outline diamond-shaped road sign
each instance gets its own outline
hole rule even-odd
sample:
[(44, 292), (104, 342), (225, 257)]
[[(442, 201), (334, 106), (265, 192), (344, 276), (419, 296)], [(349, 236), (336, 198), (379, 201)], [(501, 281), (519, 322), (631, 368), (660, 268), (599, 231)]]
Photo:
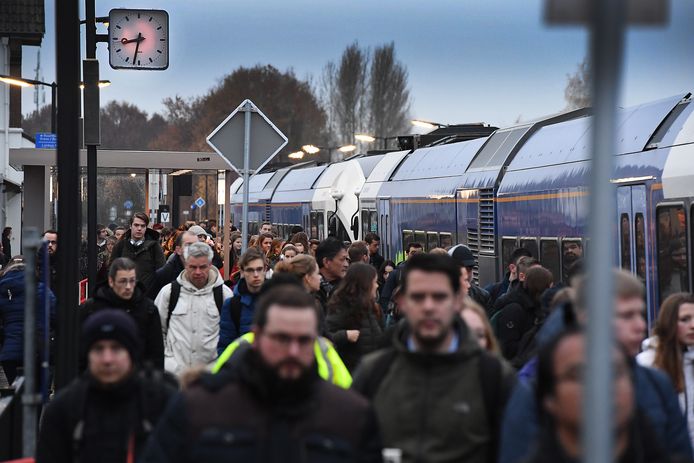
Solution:
[(287, 138), (258, 108), (254, 103), (248, 99), (243, 102), (207, 137), (207, 143), (237, 172), (243, 170), (245, 126), (245, 112), (250, 110), (251, 116), (249, 147), (250, 153), (248, 170), (258, 171), (274, 157), (287, 143)]
[(204, 199), (201, 197), (200, 197), (195, 201), (195, 205), (199, 208), (200, 208), (204, 207), (206, 203)]

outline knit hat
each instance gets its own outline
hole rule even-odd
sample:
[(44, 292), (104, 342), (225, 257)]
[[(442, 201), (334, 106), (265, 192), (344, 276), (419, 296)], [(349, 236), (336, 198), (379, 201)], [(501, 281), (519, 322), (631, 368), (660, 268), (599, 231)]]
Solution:
[(138, 334), (138, 329), (136, 324), (132, 317), (122, 310), (110, 309), (104, 309), (97, 311), (87, 318), (82, 328), (82, 344), (85, 356), (96, 342), (103, 340), (113, 340), (119, 343), (128, 350), (131, 359), (134, 363), (138, 361), (140, 357), (141, 344)]
[(474, 256), (472, 252), (467, 246), (461, 244), (456, 246), (455, 246), (448, 251), (449, 254), (458, 265), (462, 267), (475, 267), (475, 260)]
[(205, 229), (198, 225), (193, 225), (187, 230), (193, 233), (197, 236), (204, 235), (211, 237), (211, 235), (205, 231)]

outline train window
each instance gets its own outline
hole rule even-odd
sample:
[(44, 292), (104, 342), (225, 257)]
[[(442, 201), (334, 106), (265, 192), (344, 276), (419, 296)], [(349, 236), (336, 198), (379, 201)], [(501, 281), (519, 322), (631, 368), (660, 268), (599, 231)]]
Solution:
[(402, 235), (402, 242), (403, 250), (407, 249), (408, 244), (414, 241), (414, 234), (412, 231), (408, 230), (403, 230)]
[(675, 292), (689, 292), (687, 235), (686, 228), (686, 217), (682, 205), (659, 206), (656, 213), (657, 219), (657, 230), (658, 282), (660, 302)]
[(573, 264), (584, 255), (584, 248), (581, 239), (577, 238), (564, 238), (562, 241), (562, 281), (568, 284), (568, 273)]
[(361, 216), (362, 224), (362, 237), (364, 237), (369, 233), (370, 229), (370, 212), (367, 210), (362, 210)]
[(439, 246), (439, 237), (438, 233), (434, 232), (428, 232), (427, 235), (426, 249), (429, 251)]
[(635, 216), (635, 220), (634, 224), (635, 230), (634, 232), (635, 242), (636, 274), (644, 283), (646, 279), (646, 261), (645, 238), (645, 228), (644, 217), (642, 213), (637, 213)]
[(451, 233), (440, 233), (440, 247), (446, 249), (450, 248), (453, 244), (452, 235)]
[(325, 232), (324, 228), (325, 228), (324, 214), (323, 212), (319, 212), (318, 214), (317, 212), (317, 219), (318, 237), (317, 239), (321, 240), (321, 241), (325, 239)]
[(554, 278), (554, 282), (558, 283), (561, 279), (561, 268), (559, 246), (557, 239), (541, 239), (540, 244), (540, 259), (543, 266), (549, 270), (550, 270)]
[(520, 246), (528, 250), (531, 254), (531, 255), (537, 259), (539, 255), (538, 248), (537, 240), (534, 238), (520, 238)]
[(628, 214), (625, 213), (620, 216), (620, 262), (621, 268), (627, 271), (631, 271), (631, 248), (630, 225), (630, 220)]
[(424, 247), (426, 247), (426, 233), (423, 231), (415, 231), (414, 236), (414, 241), (420, 244)]
[(504, 272), (511, 258), (512, 254), (517, 247), (517, 241), (515, 237), (513, 238), (502, 238), (502, 264), (504, 268)]
[(311, 212), (310, 213), (310, 230), (309, 234), (312, 239), (321, 239), (319, 238), (318, 227), (318, 213), (313, 211)]
[(371, 211), (371, 214), (370, 227), (369, 231), (374, 233), (378, 233), (378, 212), (376, 211)]

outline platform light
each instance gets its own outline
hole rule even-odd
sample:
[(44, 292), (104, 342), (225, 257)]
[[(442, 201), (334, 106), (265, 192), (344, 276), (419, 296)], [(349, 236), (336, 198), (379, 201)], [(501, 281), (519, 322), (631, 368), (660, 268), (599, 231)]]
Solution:
[(428, 129), (434, 129), (443, 127), (447, 127), (447, 125), (445, 124), (423, 120), (417, 119), (413, 119), (415, 120), (411, 120), (412, 125)]
[(138, 175), (136, 173), (132, 173), (131, 172), (130, 177), (134, 178)]
[[(103, 88), (107, 87), (111, 85), (111, 81), (109, 80), (101, 80), (99, 81), (98, 82), (98, 86), (99, 88)], [(85, 85), (82, 81), (80, 84), (80, 88), (83, 89), (85, 88)]]
[(343, 153), (347, 153), (355, 151), (357, 149), (355, 145), (346, 145), (339, 148), (337, 150)]
[(302, 159), (304, 156), (304, 152), (300, 150), (301, 151), (296, 151), (289, 154), (288, 153), (288, 158), (293, 159)]
[(309, 154), (315, 154), (319, 152), (320, 150), (320, 148), (314, 145), (309, 145), (311, 144), (307, 145), (303, 145), (302, 148), (303, 151)]
[(0, 81), (1, 81), (10, 85), (13, 85), (23, 87), (31, 87), (34, 85), (33, 84), (25, 80), (8, 77), (0, 77)]
[(366, 134), (355, 134), (354, 137), (356, 140), (364, 142), (374, 142), (376, 139), (376, 137)]
[(190, 173), (193, 171), (189, 169), (181, 169), (183, 170), (179, 170), (172, 172), (169, 174), (167, 175), (173, 176), (177, 176)]

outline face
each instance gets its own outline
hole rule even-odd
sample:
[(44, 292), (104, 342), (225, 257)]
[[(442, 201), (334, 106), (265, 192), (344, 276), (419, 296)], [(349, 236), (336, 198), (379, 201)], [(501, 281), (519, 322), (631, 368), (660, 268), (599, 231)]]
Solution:
[(408, 259), (416, 254), (423, 252), (423, 248), (419, 248), (411, 247), (408, 252), (407, 255), (407, 257)]
[(488, 348), (488, 344), (485, 330), (485, 326), (482, 320), (477, 313), (471, 310), (463, 310), (461, 315), (473, 336), (477, 341), (481, 348), (485, 350)]
[(384, 268), (384, 275), (383, 273), (384, 279), (385, 282), (388, 278), (390, 274), (394, 269), (392, 266), (388, 265)]
[(102, 240), (106, 239), (107, 235), (108, 237), (108, 231), (107, 233), (106, 229), (103, 229), (99, 231), (99, 239)]
[(206, 234), (201, 234), (197, 236), (198, 241), (202, 242), (206, 242), (208, 237), (207, 236)]
[(132, 370), (132, 363), (129, 352), (121, 344), (116, 341), (110, 340), (102, 340), (95, 343), (89, 351), (88, 355), (89, 371), (96, 380), (103, 384), (113, 384), (121, 382), (129, 375)]
[(379, 245), (380, 245), (380, 241), (374, 240), (369, 244), (368, 245), (368, 250), (370, 255), (374, 255), (378, 253)]
[[(585, 339), (580, 335), (567, 337), (558, 344), (553, 360), (553, 367), (556, 387), (553, 396), (546, 399), (543, 405), (555, 419), (558, 425), (571, 430), (576, 434), (580, 433), (582, 413), (582, 384), (586, 367)], [(624, 357), (615, 351), (614, 356), (615, 380), (614, 385), (615, 423), (618, 429), (624, 427), (633, 413), (634, 391), (629, 377), (628, 370)]]
[(117, 229), (114, 233), (114, 235), (116, 238), (116, 239), (120, 240), (123, 235), (125, 234), (125, 230), (121, 229)]
[(615, 316), (614, 320), (615, 336), (616, 340), (624, 347), (630, 356), (636, 356), (640, 350), (641, 343), (646, 334), (646, 323), (644, 319), (645, 305), (644, 301), (640, 298), (636, 297), (626, 299), (622, 298), (617, 299), (615, 303)]
[(291, 250), (286, 250), (284, 253), (284, 260), (289, 261), (291, 261), (295, 256), (296, 258), (296, 253), (295, 251), (290, 249)]
[(124, 300), (130, 300), (132, 297), (137, 283), (136, 274), (136, 269), (130, 270), (120, 270), (116, 272), (115, 278), (108, 277), (108, 281), (109, 285), (118, 297)]
[(266, 233), (271, 233), (272, 231), (272, 226), (269, 224), (263, 224), (260, 230), (261, 234)]
[(191, 244), (198, 242), (198, 238), (197, 237), (192, 235), (184, 234), (182, 237), (181, 242), (181, 246), (178, 248), (176, 248), (175, 252), (181, 256), (183, 255), (185, 248), (186, 248)]
[(317, 336), (317, 318), (314, 310), (310, 308), (305, 309), (285, 308), (278, 306), (271, 306), (267, 315), (267, 322), (263, 330), (257, 330), (254, 345), (266, 364), (275, 370), (280, 378), (286, 380), (297, 380), (305, 371), (313, 367), (314, 357), (314, 342)]
[(186, 277), (196, 288), (201, 289), (207, 284), (209, 276), (210, 262), (208, 258), (204, 256), (200, 257), (194, 257), (190, 256), (185, 263), (185, 271)]
[(132, 239), (136, 240), (140, 240), (144, 238), (145, 233), (147, 226), (143, 220), (139, 218), (134, 218), (131, 227), (131, 233)]
[(266, 269), (263, 260), (259, 259), (255, 259), (246, 264), (242, 269), (247, 286), (250, 292), (254, 293), (259, 291), (265, 280)]
[(44, 236), (44, 241), (48, 242), (47, 243), (48, 251), (50, 255), (52, 255), (56, 253), (57, 249), (57, 234), (53, 233), (46, 233)]
[(114, 245), (115, 247), (115, 242), (113, 241), (107, 241), (106, 246), (107, 251), (109, 254), (112, 252)]
[(324, 259), (323, 274), (330, 280), (334, 280), (342, 278), (345, 276), (349, 263), (347, 250), (341, 249), (333, 259)]
[(694, 304), (690, 303), (685, 303), (680, 305), (678, 312), (678, 319), (677, 336), (680, 343), (685, 346), (694, 345)]
[(304, 277), (304, 281), (305, 285), (310, 292), (315, 292), (319, 291), (320, 287), (321, 279), (320, 274), (317, 267), (311, 272)]
[(461, 276), (460, 280), (461, 284), (461, 295), (466, 297), (469, 293), (469, 290), (471, 286), (470, 280), (472, 275), (471, 274), (466, 267), (461, 267)]
[(298, 242), (297, 243), (293, 243), (293, 244), (297, 249), (298, 253), (302, 254), (305, 253), (305, 249), (303, 244)]
[(582, 249), (577, 243), (573, 242), (567, 242), (563, 244), (564, 248), (564, 256), (574, 260), (582, 256)]
[(378, 297), (378, 280), (377, 276), (373, 278), (371, 293), (374, 300)]
[(268, 253), (270, 251), (272, 243), (272, 239), (270, 238), (264, 238), (262, 241), (261, 246), (262, 250), (264, 253)]
[(242, 240), (241, 238), (237, 238), (233, 243), (233, 248), (238, 252), (240, 252), (242, 248)]
[(442, 273), (413, 270), (407, 275), (407, 287), (403, 300), (403, 310), (416, 340), (422, 345), (433, 349), (442, 344), (450, 333), (456, 310), (456, 296), (446, 275)]

